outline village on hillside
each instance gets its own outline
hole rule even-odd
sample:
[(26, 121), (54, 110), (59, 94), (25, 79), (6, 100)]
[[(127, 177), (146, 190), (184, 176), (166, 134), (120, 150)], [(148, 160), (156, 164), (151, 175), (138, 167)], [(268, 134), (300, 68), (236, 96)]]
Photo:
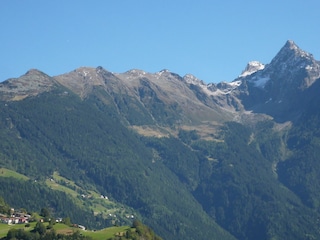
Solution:
[[(29, 214), (25, 212), (20, 211), (13, 208), (10, 209), (10, 214), (6, 214), (0, 213), (0, 223), (4, 223), (9, 225), (14, 224), (26, 224), (32, 221), (35, 221), (35, 219)], [(64, 220), (61, 218), (56, 218), (55, 221), (57, 223), (61, 222)], [(42, 218), (38, 221), (42, 222), (45, 220)]]

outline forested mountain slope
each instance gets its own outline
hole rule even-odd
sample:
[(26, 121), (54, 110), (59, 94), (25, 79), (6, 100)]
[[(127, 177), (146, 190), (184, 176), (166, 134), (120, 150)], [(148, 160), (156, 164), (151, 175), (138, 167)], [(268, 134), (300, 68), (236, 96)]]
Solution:
[(102, 193), (134, 208), (142, 214), (146, 223), (150, 224), (160, 234), (166, 238), (171, 239), (176, 235), (187, 236), (191, 239), (198, 235), (233, 238), (226, 233), (209, 217), (205, 214), (200, 205), (175, 174), (170, 171), (161, 161), (156, 160), (153, 154), (135, 134), (120, 123), (114, 113), (94, 98), (88, 98), (83, 101), (79, 97), (61, 86), (57, 86), (52, 91), (18, 101), (7, 102), (1, 105), (1, 139), (0, 143), (1, 153), (1, 165), (24, 174), (35, 180), (40, 180), (52, 175), (53, 171), (57, 171), (63, 176), (89, 188), (92, 184)]

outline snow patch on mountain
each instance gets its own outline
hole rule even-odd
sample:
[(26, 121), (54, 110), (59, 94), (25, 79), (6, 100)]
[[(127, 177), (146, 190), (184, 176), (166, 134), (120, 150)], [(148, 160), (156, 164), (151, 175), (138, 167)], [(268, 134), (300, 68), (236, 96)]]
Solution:
[(250, 75), (260, 70), (263, 70), (265, 67), (265, 65), (257, 61), (252, 61), (248, 63), (246, 67), (242, 72), (240, 76), (239, 74), (239, 77), (245, 77)]
[(312, 70), (314, 68), (312, 66), (308, 65), (304, 68), (307, 70)]
[(251, 82), (253, 82), (255, 86), (260, 88), (264, 88), (266, 84), (270, 79), (270, 77), (268, 76), (263, 76), (265, 77), (260, 76), (256, 76), (252, 78)]
[(183, 78), (186, 83), (189, 84), (195, 85), (201, 88), (203, 92), (210, 96), (224, 95), (229, 94), (234, 90), (239, 87), (242, 83), (241, 79), (236, 81), (230, 82), (221, 82), (217, 84), (218, 85), (212, 83), (206, 84), (201, 80), (200, 80), (193, 75), (192, 74), (188, 74), (183, 77)]
[(242, 81), (240, 80), (235, 80), (237, 81), (229, 82), (221, 82), (218, 84), (217, 85), (217, 90), (216, 90), (214, 95), (222, 94), (223, 95), (229, 94), (233, 92), (236, 89), (242, 84)]
[(226, 84), (228, 84), (232, 87), (239, 87), (241, 85), (242, 81), (240, 80), (238, 80), (236, 81), (231, 82)]
[(164, 69), (158, 72), (155, 72), (157, 73), (155, 74), (160, 76), (166, 73), (170, 73), (171, 72), (167, 69)]
[(126, 73), (138, 76), (144, 75), (147, 73), (145, 71), (137, 69), (132, 69), (126, 72)]

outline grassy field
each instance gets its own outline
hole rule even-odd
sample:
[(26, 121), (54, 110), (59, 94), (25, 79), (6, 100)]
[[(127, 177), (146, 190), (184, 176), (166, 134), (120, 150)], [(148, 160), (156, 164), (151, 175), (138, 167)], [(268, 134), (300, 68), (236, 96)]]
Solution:
[(30, 223), (30, 227), (26, 228), (25, 225), (26, 224), (15, 224), (11, 225), (0, 223), (0, 238), (5, 237), (10, 229), (25, 229), (26, 231), (30, 231), (35, 228), (36, 222), (32, 222), (34, 223)]
[(98, 231), (93, 232), (88, 231), (84, 231), (83, 233), (84, 235), (92, 237), (95, 240), (103, 240), (116, 236), (121, 236), (131, 227), (126, 226), (123, 226), (119, 227), (112, 227), (108, 228)]
[[(103, 240), (116, 236), (122, 236), (128, 229), (132, 229), (128, 226), (114, 227), (107, 228), (97, 231), (82, 230), (78, 228), (71, 227), (61, 223), (58, 223), (54, 225), (54, 229), (55, 229), (57, 233), (64, 234), (71, 234), (77, 231), (78, 231), (83, 234), (83, 235), (92, 237), (93, 240)], [(26, 228), (24, 224), (15, 224), (11, 225), (5, 224), (0, 223), (0, 238), (5, 237), (10, 229), (24, 229), (25, 231), (29, 231), (33, 230), (36, 224), (36, 222), (32, 222), (34, 223), (30, 223), (30, 227)], [(47, 225), (47, 223), (44, 224)]]
[(0, 177), (13, 177), (13, 178), (25, 180), (25, 181), (29, 179), (27, 176), (23, 175), (11, 170), (4, 168), (0, 168)]

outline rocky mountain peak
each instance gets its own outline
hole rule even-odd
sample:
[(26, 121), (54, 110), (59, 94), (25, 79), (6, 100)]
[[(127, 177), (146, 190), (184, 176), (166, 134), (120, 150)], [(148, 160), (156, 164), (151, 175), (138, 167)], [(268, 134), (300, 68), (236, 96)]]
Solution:
[[(278, 121), (282, 121), (299, 116), (301, 109), (297, 107), (302, 96), (307, 97), (305, 94), (306, 90), (312, 86), (316, 81), (320, 79), (320, 63), (314, 59), (313, 55), (299, 48), (293, 41), (289, 40), (284, 45), (272, 60), (265, 68), (246, 76), (240, 78), (244, 83), (248, 83), (247, 93), (242, 95), (242, 103), (244, 103), (246, 109), (254, 109), (255, 112), (262, 112), (272, 116)], [(246, 87), (246, 84), (241, 85)]]
[(43, 75), (47, 76), (47, 74), (46, 74), (41, 71), (37, 69), (32, 69), (28, 70), (24, 75), (26, 76), (27, 75), (31, 76), (29, 75)]
[[(320, 64), (314, 59), (313, 55), (299, 48), (293, 41), (289, 40), (285, 44), (278, 53), (267, 66), (265, 69), (265, 73), (275, 82), (281, 82), (278, 87), (285, 88), (289, 86), (293, 88), (305, 89), (313, 84), (319, 77)], [(278, 85), (279, 84), (274, 84), (273, 88)]]
[(255, 87), (261, 88), (273, 93), (273, 97), (278, 96), (281, 98), (293, 89), (304, 89), (310, 86), (319, 78), (320, 64), (313, 57), (313, 55), (299, 48), (292, 40), (288, 40), (268, 65), (264, 65), (255, 61), (249, 63), (246, 68), (239, 77), (241, 78), (245, 78), (247, 82), (253, 83)]
[(35, 96), (42, 92), (49, 91), (56, 83), (53, 78), (42, 72), (36, 69), (31, 69), (25, 73), (25, 74), (18, 78), (9, 79), (0, 84), (0, 90), (1, 100), (14, 101), (21, 100), (29, 96)]
[(296, 43), (292, 40), (287, 40), (287, 41), (284, 46), (285, 48), (296, 49), (296, 50), (300, 48), (295, 44)]
[(268, 67), (272, 68), (276, 67), (282, 72), (287, 69), (293, 69), (304, 68), (308, 65), (311, 64), (314, 60), (313, 55), (299, 48), (293, 41), (289, 40), (288, 40), (278, 53), (272, 60)]

